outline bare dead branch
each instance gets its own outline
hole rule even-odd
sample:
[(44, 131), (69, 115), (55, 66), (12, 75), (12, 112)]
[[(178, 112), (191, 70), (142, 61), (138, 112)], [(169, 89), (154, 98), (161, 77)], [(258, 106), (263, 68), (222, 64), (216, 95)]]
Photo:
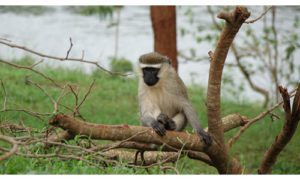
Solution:
[(299, 83), (297, 91), (295, 97), (292, 109), (291, 111), (290, 102), (290, 98), (288, 94), (287, 89), (281, 86), (280, 85), (279, 90), (282, 96), (283, 100), (285, 114), (285, 118), (284, 125), (280, 133), (275, 139), (271, 146), (269, 147), (265, 153), (259, 168), (258, 173), (261, 174), (269, 174), (272, 172), (273, 166), (274, 166), (278, 156), (280, 153), (289, 142), (293, 136), (297, 128), (300, 117), (300, 83)]
[[(23, 69), (27, 69), (34, 72), (34, 73), (38, 74), (46, 79), (50, 81), (57, 87), (62, 87), (58, 84), (51, 78), (42, 73), (41, 72), (34, 69), (33, 70), (34, 64), (30, 66), (25, 66), (16, 64), (0, 59), (0, 62), (10, 65), (17, 68)], [(0, 42), (1, 44), (1, 40)]]
[(14, 154), (15, 154), (18, 149), (18, 145), (16, 141), (12, 138), (7, 136), (0, 135), (0, 140), (1, 140), (5, 141), (9, 143), (13, 146), (11, 150), (5, 154), (0, 156), (0, 161), (1, 161), (8, 158)]
[(73, 46), (72, 39), (71, 37), (69, 38), (70, 42), (70, 46), (67, 52), (66, 58), (65, 59), (67, 60), (70, 52)]
[(0, 129), (1, 128), (8, 130), (18, 132), (16, 133), (27, 132), (31, 131), (33, 132), (37, 132), (39, 131), (33, 128), (27, 127), (23, 124), (25, 123), (22, 123), (22, 126), (18, 125), (19, 124), (5, 123), (1, 123), (0, 125)]
[(186, 61), (183, 61), (183, 63), (190, 62), (196, 62), (207, 61), (208, 59), (208, 57), (207, 56), (201, 57), (197, 57), (193, 58), (195, 57), (190, 57), (186, 55), (182, 52), (178, 51), (177, 56), (182, 58)]
[(119, 147), (124, 143), (129, 141), (135, 137), (141, 134), (143, 134), (147, 132), (147, 131), (151, 131), (149, 129), (138, 133), (137, 133), (130, 137), (124, 140), (120, 141), (116, 143), (110, 147), (106, 148), (107, 149), (102, 150), (103, 152), (108, 151), (117, 147)]
[(4, 112), (13, 111), (23, 112), (30, 115), (35, 117), (43, 121), (45, 120), (40, 116), (50, 116), (54, 114), (50, 113), (44, 113), (34, 112), (29, 110), (23, 109), (19, 109), (7, 108), (3, 110), (0, 110), (0, 112)]
[(222, 27), (216, 22), (215, 15), (214, 11), (211, 9), (211, 6), (207, 6), (208, 12), (210, 13), (212, 21), (213, 21), (213, 23), (217, 28), (217, 29), (221, 31), (222, 29)]
[(95, 80), (95, 78), (89, 87), (88, 91), (87, 92), (82, 100), (76, 107), (76, 111), (78, 112), (81, 106), (85, 101), (87, 97), (90, 93), (93, 86), (94, 86)]
[(251, 78), (251, 75), (247, 70), (241, 63), (241, 57), (238, 53), (237, 49), (234, 42), (231, 47), (231, 48), (235, 57), (237, 64), (237, 65), (248, 82), (252, 89), (264, 95), (265, 97), (265, 102), (263, 106), (264, 107), (266, 107), (268, 102), (269, 102), (269, 92), (255, 84)]
[(5, 38), (0, 38), (0, 40), (10, 42), (12, 41)]
[(4, 95), (4, 99), (3, 106), (2, 110), (0, 110), (1, 111), (6, 109), (7, 99), (7, 95), (4, 84), (2, 79), (0, 78), (1, 83)]
[(66, 90), (65, 89), (67, 85), (66, 85), (62, 87), (61, 93), (57, 100), (55, 101), (54, 105), (54, 109), (53, 113), (57, 113), (58, 111), (58, 105), (60, 104), (59, 101), (69, 93), (64, 91)]
[(42, 63), (43, 62), (45, 61), (43, 59), (35, 63), (28, 67), (33, 68), (38, 65)]
[(271, 6), (265, 10), (260, 16), (255, 19), (251, 20), (245, 21), (246, 24), (253, 23), (257, 21), (263, 17), (269, 10), (273, 8), (273, 6)]
[(53, 113), (56, 113), (54, 112), (58, 109), (55, 107), (56, 101), (52, 98), (53, 97), (48, 94), (48, 93), (42, 86), (37, 83), (30, 80), (31, 79), (27, 79), (25, 80), (36, 86), (43, 91), (43, 92), (47, 97), (48, 95), (48, 97), (51, 101), (53, 103), (54, 107)]
[[(272, 107), (267, 110), (256, 117), (252, 119), (249, 120), (248, 123), (243, 126), (233, 137), (229, 140), (228, 147), (231, 148), (232, 144), (238, 139), (240, 135), (254, 123), (263, 118), (272, 111), (280, 106), (283, 102), (284, 101), (282, 101), (278, 103)], [(289, 94), (292, 98), (292, 95), (291, 94), (295, 92), (298, 89), (296, 89), (292, 90)]]
[(12, 48), (15, 48), (23, 50), (30, 53), (34, 54), (38, 56), (55, 60), (64, 61), (72, 61), (86, 63), (95, 65), (98, 68), (108, 73), (114, 75), (127, 76), (130, 74), (125, 74), (117, 72), (113, 72), (108, 70), (103, 67), (96, 61), (85, 60), (81, 58), (58, 57), (44, 54), (27, 48), (28, 47), (22, 46), (21, 46), (7, 42), (3, 41), (0, 40), (0, 44), (2, 44), (8, 46)]
[(72, 86), (68, 84), (69, 87), (75, 98), (75, 104), (77, 108), (78, 104), (78, 93), (79, 93), (77, 88), (77, 92), (76, 93)]
[(76, 136), (70, 132), (66, 130), (64, 131), (63, 131), (57, 134), (58, 133), (55, 133), (51, 134), (48, 138), (48, 140), (54, 142), (58, 142), (67, 141), (72, 139)]

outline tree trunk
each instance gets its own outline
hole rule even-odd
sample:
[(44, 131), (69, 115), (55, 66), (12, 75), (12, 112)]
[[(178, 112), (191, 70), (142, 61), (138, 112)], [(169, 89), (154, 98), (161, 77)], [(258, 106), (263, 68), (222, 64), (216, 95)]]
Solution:
[[(224, 133), (224, 127), (221, 120), (220, 103), (221, 84), (223, 67), (228, 53), (229, 48), (231, 45), (235, 36), (244, 22), (250, 15), (246, 8), (237, 6), (231, 13), (227, 12), (221, 13), (217, 17), (223, 19), (226, 21), (221, 33), (217, 46), (214, 53), (210, 52), (211, 61), (209, 75), (206, 104), (207, 108), (208, 124), (208, 132), (213, 138), (216, 143), (212, 144), (206, 151), (218, 170), (220, 174), (231, 173), (237, 174), (242, 172), (242, 169), (238, 161), (233, 161), (232, 156), (229, 162), (228, 152), (227, 148), (225, 144)], [(217, 147), (213, 146), (217, 143)]]
[(154, 51), (166, 56), (170, 58), (172, 62), (172, 66), (174, 67), (177, 72), (178, 68), (177, 53), (176, 40), (176, 7), (174, 6), (151, 6), (151, 15), (152, 25), (154, 33)]

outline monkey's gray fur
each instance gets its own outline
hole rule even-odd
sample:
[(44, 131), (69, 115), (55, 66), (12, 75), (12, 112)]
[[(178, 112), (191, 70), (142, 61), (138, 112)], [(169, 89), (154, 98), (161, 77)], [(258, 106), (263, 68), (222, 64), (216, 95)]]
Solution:
[(171, 65), (171, 60), (167, 57), (154, 52), (143, 55), (139, 58), (138, 68), (139, 80), (138, 96), (139, 102), (139, 107), (140, 125), (152, 127), (159, 135), (163, 136), (166, 129), (178, 131), (182, 131), (186, 126), (188, 121), (199, 136), (204, 140), (206, 144), (210, 145), (212, 141), (211, 137), (202, 129), (196, 115), (188, 96), (187, 90), (183, 82), (178, 75), (175, 70)]

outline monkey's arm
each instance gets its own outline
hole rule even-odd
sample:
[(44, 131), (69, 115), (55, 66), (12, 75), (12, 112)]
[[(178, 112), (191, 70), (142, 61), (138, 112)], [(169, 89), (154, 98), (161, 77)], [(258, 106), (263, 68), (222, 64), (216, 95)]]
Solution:
[(183, 110), (186, 117), (188, 121), (191, 125), (193, 129), (197, 132), (198, 135), (202, 137), (202, 138), (205, 142), (207, 145), (211, 145), (212, 141), (212, 140), (209, 134), (204, 131), (201, 127), (199, 121), (198, 122), (197, 116), (191, 103), (189, 101), (184, 103), (183, 104)]
[[(157, 118), (160, 113), (160, 111), (158, 107), (148, 107), (144, 105), (145, 106), (140, 106), (140, 123), (143, 127), (144, 126), (152, 127), (158, 135), (163, 136), (165, 135), (165, 132), (166, 130), (163, 124), (157, 121)], [(151, 110), (153, 111), (148, 111)]]

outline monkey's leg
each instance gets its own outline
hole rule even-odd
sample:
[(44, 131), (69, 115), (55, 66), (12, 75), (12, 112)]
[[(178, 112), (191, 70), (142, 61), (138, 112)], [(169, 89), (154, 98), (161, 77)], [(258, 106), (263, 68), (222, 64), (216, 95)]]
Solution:
[(174, 123), (173, 127), (174, 126), (175, 126), (174, 130), (177, 131), (182, 131), (185, 127), (187, 123), (187, 121), (185, 115), (183, 113), (179, 113), (177, 114), (172, 118)]
[(138, 155), (140, 152), (141, 156), (142, 165), (146, 164), (144, 157), (144, 152), (146, 151), (142, 150), (137, 150), (135, 156), (134, 164), (137, 165), (137, 164)]

